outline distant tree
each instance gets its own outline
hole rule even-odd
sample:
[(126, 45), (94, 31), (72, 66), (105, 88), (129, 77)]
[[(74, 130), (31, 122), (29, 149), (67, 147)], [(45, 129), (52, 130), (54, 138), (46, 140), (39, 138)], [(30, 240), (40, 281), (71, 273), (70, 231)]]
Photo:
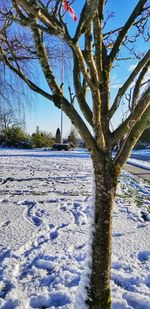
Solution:
[(17, 111), (11, 107), (4, 104), (3, 106), (0, 106), (0, 130), (5, 130), (10, 127), (15, 126), (15, 127), (18, 126), (23, 126), (24, 124), (24, 119), (17, 119), (22, 117), (17, 115)]
[[(1, 56), (0, 58), (0, 114), (8, 113), (12, 115), (13, 113), (13, 117), (18, 118), (17, 115), (20, 114), (20, 115), (24, 113), (25, 108), (24, 104), (25, 102), (28, 107), (31, 102), (31, 96), (27, 90), (23, 82), (18, 76), (13, 74), (13, 71), (11, 75), (10, 72), (11, 71), (7, 69), (9, 68), (5, 65), (6, 64), (1, 62)], [(0, 32), (0, 37), (1, 35), (1, 30)]]
[(150, 144), (150, 128), (146, 129), (143, 133), (140, 138), (140, 141), (145, 142)]
[(59, 128), (57, 128), (56, 133), (55, 142), (57, 143), (61, 143), (61, 133)]
[(38, 132), (32, 134), (31, 139), (33, 146), (33, 147), (38, 148), (47, 147), (51, 147), (53, 145), (54, 141), (54, 139), (52, 135), (51, 134), (51, 133), (42, 132), (38, 130)]
[(150, 147), (150, 128), (147, 129), (143, 132), (134, 148), (136, 150), (148, 148)]
[[(150, 126), (150, 86), (145, 79), (150, 63), (150, 51), (146, 51), (146, 42), (150, 36), (147, 27), (150, 6), (148, 0), (125, 1), (125, 5), (137, 3), (129, 16), (118, 16), (120, 27), (115, 28), (116, 22), (112, 23), (105, 31), (111, 16), (107, 11), (110, 1), (104, 0), (94, 0), (76, 1), (80, 13), (74, 35), (70, 24), (66, 20), (67, 11), (70, 7), (70, 2), (58, 0), (3, 0), (0, 4), (0, 22), (1, 26), (0, 51), (0, 58), (12, 72), (16, 74), (35, 92), (40, 94), (52, 102), (68, 116), (80, 134), (91, 154), (95, 179), (95, 203), (92, 244), (91, 252), (92, 256), (89, 267), (91, 268), (87, 284), (87, 296), (86, 305), (91, 309), (111, 309), (110, 277), (112, 242), (112, 215), (113, 205), (116, 193), (118, 178), (124, 165), (132, 150), (144, 130)], [(70, 77), (74, 85), (73, 89), (68, 89), (68, 97), (65, 92), (56, 72), (53, 68), (49, 59), (49, 47), (54, 36), (59, 46), (62, 41), (72, 52), (73, 69)], [(113, 102), (110, 102), (111, 86), (111, 73), (116, 65), (134, 58), (138, 62), (132, 72), (128, 73)], [(123, 120), (116, 129), (112, 129), (112, 119), (126, 96), (128, 105), (128, 110)], [(33, 76), (39, 64), (49, 88), (48, 92)], [(116, 144), (120, 145), (114, 157), (113, 149)], [(29, 61), (33, 66), (32, 75), (28, 68)], [(144, 48), (139, 53), (137, 49), (136, 41), (139, 47)], [(90, 96), (86, 95), (88, 89)], [(28, 62), (24, 62), (28, 57)], [(73, 103), (76, 98), (76, 104)], [(119, 144), (120, 140), (124, 141)]]
[(75, 128), (72, 128), (70, 132), (68, 137), (68, 141), (73, 144), (74, 147), (77, 143), (77, 133)]

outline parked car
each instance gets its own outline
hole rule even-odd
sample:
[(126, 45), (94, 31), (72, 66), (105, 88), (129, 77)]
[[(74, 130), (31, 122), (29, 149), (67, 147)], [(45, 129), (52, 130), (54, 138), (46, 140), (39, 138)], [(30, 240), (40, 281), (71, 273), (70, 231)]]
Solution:
[(71, 145), (68, 143), (60, 144), (62, 143), (57, 143), (53, 145), (52, 150), (59, 150), (57, 151), (63, 150), (67, 151), (71, 149)]

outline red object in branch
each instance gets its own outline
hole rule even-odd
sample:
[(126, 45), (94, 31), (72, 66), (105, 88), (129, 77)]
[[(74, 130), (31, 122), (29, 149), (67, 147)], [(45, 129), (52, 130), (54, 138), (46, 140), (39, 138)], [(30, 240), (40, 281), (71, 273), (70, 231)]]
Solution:
[(64, 8), (67, 12), (68, 11), (73, 18), (75, 22), (77, 19), (77, 17), (75, 12), (72, 8), (67, 0), (64, 0), (63, 2)]

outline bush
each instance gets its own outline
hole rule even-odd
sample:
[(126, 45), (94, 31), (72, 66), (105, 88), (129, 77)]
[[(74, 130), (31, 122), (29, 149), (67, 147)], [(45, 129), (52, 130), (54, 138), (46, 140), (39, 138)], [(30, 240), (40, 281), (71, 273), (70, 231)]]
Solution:
[(4, 146), (12, 147), (23, 148), (32, 148), (32, 143), (31, 145), (30, 139), (23, 130), (22, 128), (18, 127), (9, 127), (9, 128), (2, 130), (2, 132), (0, 134), (0, 143)]
[(133, 148), (137, 150), (150, 148), (150, 128), (149, 128), (145, 130), (142, 134), (139, 140), (135, 146), (135, 148)]
[(10, 147), (25, 148), (27, 149), (32, 148), (51, 147), (54, 143), (54, 139), (51, 134), (49, 134), (45, 132), (37, 132), (32, 134), (32, 136), (27, 135), (23, 130), (21, 127), (14, 127), (14, 126), (0, 131), (0, 144), (4, 146)]
[(51, 134), (49, 134), (45, 132), (36, 132), (38, 133), (33, 133), (31, 137), (31, 142), (32, 140), (33, 147), (38, 148), (47, 147), (51, 147), (53, 145), (54, 141), (54, 140)]
[(145, 142), (150, 144), (150, 128), (149, 128), (145, 130), (142, 134), (140, 138), (140, 141)]

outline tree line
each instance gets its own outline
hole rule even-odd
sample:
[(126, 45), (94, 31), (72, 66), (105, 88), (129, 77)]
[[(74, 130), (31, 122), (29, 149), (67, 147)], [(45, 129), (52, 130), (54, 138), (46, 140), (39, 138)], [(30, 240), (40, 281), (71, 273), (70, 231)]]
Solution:
[(18, 126), (12, 126), (5, 129), (0, 130), (0, 145), (3, 147), (9, 147), (24, 148), (29, 149), (46, 147), (50, 147), (54, 144), (55, 138), (51, 135), (53, 134), (42, 131), (36, 132), (31, 134), (27, 134), (23, 128)]
[[(42, 130), (41, 131), (37, 125), (36, 132), (35, 132), (31, 134), (27, 134), (24, 128), (25, 126), (25, 121), (21, 118), (21, 114), (18, 121), (17, 114), (17, 112), (10, 107), (8, 108), (4, 108), (0, 107), (0, 146), (7, 147), (28, 148), (32, 148), (52, 147), (56, 141), (56, 136), (49, 132), (49, 133)], [(69, 132), (68, 136), (64, 141), (64, 142), (68, 142), (72, 144), (72, 146), (75, 146), (77, 142), (77, 133), (75, 129), (71, 128)]]

